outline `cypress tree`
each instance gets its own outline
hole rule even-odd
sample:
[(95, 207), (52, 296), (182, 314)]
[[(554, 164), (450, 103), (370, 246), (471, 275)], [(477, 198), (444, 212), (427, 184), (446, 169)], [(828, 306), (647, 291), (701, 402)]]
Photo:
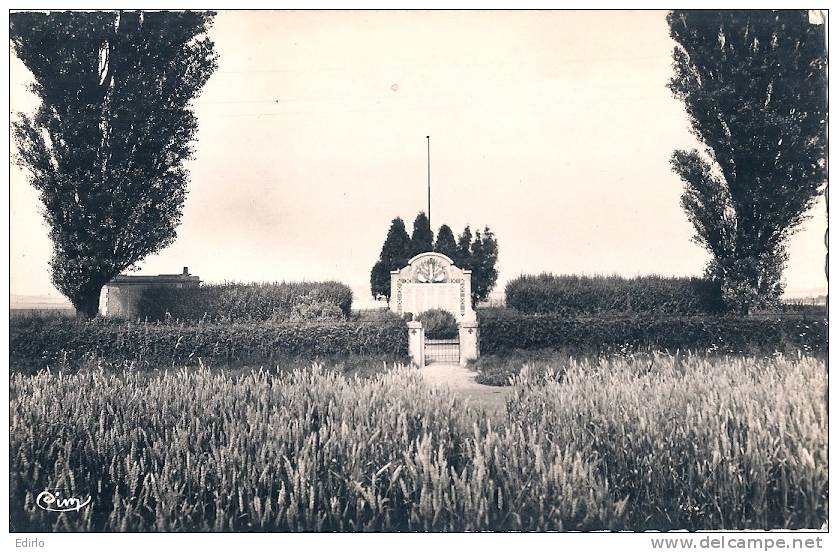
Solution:
[(472, 246), (471, 266), (472, 274), (472, 300), (474, 307), (479, 302), (485, 300), (496, 284), (498, 273), (496, 267), (498, 256), (498, 245), (493, 233), (489, 227), (484, 227), (483, 232), (477, 231)]
[(413, 227), (413, 231), (410, 242), (411, 256), (417, 255), (421, 253), (433, 251), (433, 241), (434, 237), (431, 229), (429, 220), (424, 212), (420, 212), (414, 221)]
[(456, 265), (456, 260), (458, 252), (456, 240), (451, 229), (448, 225), (443, 224), (439, 229), (434, 247), (434, 251), (445, 255), (452, 259)]
[(467, 224), (463, 231), (460, 235), (457, 240), (456, 254), (452, 258), (457, 266), (463, 269), (470, 269), (471, 249), (472, 234), (469, 226)]
[(380, 253), (379, 259), (372, 268), (370, 279), (372, 297), (389, 301), (391, 293), (390, 286), (390, 271), (403, 268), (411, 256), (411, 240), (406, 231), (404, 221), (398, 217), (393, 219)]

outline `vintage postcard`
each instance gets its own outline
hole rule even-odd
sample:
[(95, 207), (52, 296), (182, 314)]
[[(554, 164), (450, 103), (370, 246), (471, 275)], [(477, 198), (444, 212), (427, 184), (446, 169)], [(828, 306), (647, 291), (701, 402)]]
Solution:
[(9, 14), (9, 468), (7, 549), (276, 546), (307, 545), (297, 534), (377, 532), (358, 546), (428, 546), (429, 540), (391, 540), (399, 533), (441, 533), (473, 548), (482, 533), (550, 533), (543, 545), (613, 549), (820, 549), (828, 540), (828, 421), (827, 10), (249, 10), (12, 10)]

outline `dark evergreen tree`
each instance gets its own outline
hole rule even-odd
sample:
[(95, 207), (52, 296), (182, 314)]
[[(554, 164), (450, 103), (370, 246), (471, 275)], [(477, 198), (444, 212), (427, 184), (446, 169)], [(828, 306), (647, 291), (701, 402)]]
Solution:
[(91, 317), (97, 314), (100, 290), (111, 278), (173, 242), (180, 222), (189, 176), (182, 163), (191, 157), (197, 122), (190, 105), (217, 66), (213, 44), (206, 34), (215, 14), (190, 12), (18, 12), (10, 15), (10, 38), (14, 52), (31, 72), (34, 79), (31, 89), (41, 102), (33, 119), (20, 113), (12, 129), (18, 148), (18, 164), (30, 172), (30, 183), (39, 193), (53, 245), (53, 254), (50, 264), (53, 284), (71, 301), (80, 316)]
[(458, 250), (456, 241), (451, 228), (444, 223), (439, 229), (434, 247), (434, 251), (443, 254), (447, 256), (456, 262)]
[[(442, 225), (437, 240), (434, 250), (450, 257), (458, 267), (472, 271), (472, 300), (473, 306), (486, 299), (496, 283), (498, 274), (496, 267), (498, 256), (498, 244), (492, 231), (487, 227), (475, 233), (474, 239), (468, 224), (456, 241), (448, 225)], [(390, 271), (403, 268), (411, 256), (418, 255), (414, 239), (408, 237), (402, 219), (396, 218), (392, 223), (378, 260), (372, 268), (370, 278), (372, 295), (376, 298), (389, 300), (391, 295), (390, 282)], [(426, 236), (430, 233), (422, 230), (427, 221), (424, 213), (420, 213), (414, 226), (414, 236)], [(431, 251), (423, 248), (420, 252)]]
[(457, 239), (457, 245), (456, 256), (452, 258), (457, 266), (463, 269), (470, 269), (469, 265), (471, 257), (471, 248), (472, 234), (469, 226), (467, 224), (463, 231)]
[(420, 212), (414, 221), (413, 226), (413, 231), (411, 237), (411, 257), (421, 253), (433, 251), (433, 243), (434, 237), (431, 229), (429, 220), (424, 212)]
[(471, 255), (469, 265), (472, 272), (471, 286), (472, 292), (472, 302), (473, 306), (486, 299), (496, 284), (498, 274), (496, 267), (498, 256), (498, 245), (493, 233), (489, 228), (485, 227), (482, 232), (478, 230), (471, 245)]
[(377, 299), (385, 299), (389, 301), (391, 292), (390, 287), (390, 271), (404, 268), (411, 256), (411, 240), (406, 231), (404, 221), (398, 216), (392, 221), (380, 253), (379, 259), (372, 268), (371, 275), (371, 294)]
[(786, 243), (824, 188), (826, 177), (826, 120), (827, 116), (825, 26), (810, 23), (807, 11), (722, 11), (673, 11), (667, 16), (671, 37), (675, 40), (674, 61), (675, 74), (668, 85), (676, 97), (684, 101), (694, 135), (704, 143), (704, 151), (675, 151), (671, 166), (686, 184), (681, 203), (695, 229), (695, 240), (712, 254), (707, 273), (720, 281), (727, 305), (742, 312), (777, 301), (783, 289), (781, 277), (786, 258)]
[(371, 293), (374, 299), (379, 300), (385, 300), (389, 301), (390, 291), (390, 272), (385, 262), (379, 259), (374, 265), (371, 271), (370, 279)]

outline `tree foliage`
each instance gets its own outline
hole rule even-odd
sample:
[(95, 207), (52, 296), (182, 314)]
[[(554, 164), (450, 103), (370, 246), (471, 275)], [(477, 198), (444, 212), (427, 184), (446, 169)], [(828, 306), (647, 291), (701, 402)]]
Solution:
[(370, 277), (370, 291), (374, 299), (379, 300), (385, 300), (389, 301), (390, 293), (390, 272), (385, 262), (379, 259), (372, 267)]
[(704, 144), (704, 152), (676, 150), (672, 157), (672, 167), (686, 184), (681, 203), (696, 231), (695, 240), (712, 254), (707, 274), (720, 280), (728, 307), (743, 311), (772, 303), (781, 295), (786, 240), (799, 226), (824, 187), (826, 176), (826, 59), (824, 26), (809, 23), (807, 11), (672, 11), (668, 16), (671, 37), (675, 40), (674, 73), (669, 86), (676, 98), (683, 100), (694, 135)]
[(496, 267), (498, 256), (498, 245), (494, 235), (487, 225), (482, 232), (478, 230), (471, 245), (471, 252), (469, 266), (472, 272), (471, 286), (473, 306), (476, 306), (478, 302), (485, 300), (496, 284), (498, 273)]
[(371, 292), (374, 298), (389, 300), (391, 294), (390, 283), (390, 271), (404, 268), (411, 256), (411, 240), (406, 231), (404, 221), (398, 217), (393, 219), (380, 253), (378, 260), (372, 268), (370, 281), (371, 285)]
[(434, 237), (430, 226), (430, 222), (427, 216), (424, 212), (420, 212), (415, 219), (413, 225), (413, 231), (411, 237), (411, 257), (423, 253), (433, 251), (433, 245)]
[(378, 260), (371, 269), (371, 291), (374, 298), (389, 300), (391, 295), (390, 284), (390, 271), (402, 269), (411, 258), (417, 254), (429, 251), (434, 251), (444, 254), (453, 260), (455, 265), (463, 269), (472, 271), (472, 302), (475, 306), (480, 301), (485, 300), (496, 284), (498, 273), (496, 267), (498, 256), (498, 243), (492, 231), (487, 227), (473, 235), (468, 224), (456, 240), (450, 226), (444, 224), (440, 227), (436, 243), (432, 248), (427, 245), (432, 243), (433, 237), (426, 215), (421, 211), (415, 219), (413, 237), (408, 237), (403, 220), (399, 217), (393, 220)]
[(458, 334), (458, 324), (453, 314), (443, 309), (429, 309), (419, 314), (415, 319), (423, 324), (426, 339), (455, 339)]
[(31, 185), (39, 192), (53, 245), (53, 255), (50, 263), (53, 283), (69, 299), (82, 317), (96, 315), (101, 287), (116, 275), (174, 241), (186, 193), (188, 174), (182, 162), (190, 158), (197, 122), (190, 105), (217, 66), (213, 43), (207, 35), (214, 13), (179, 12), (87, 12), (13, 13), (10, 18), (10, 38), (15, 54), (33, 74), (31, 90), (41, 102), (33, 118), (21, 114), (13, 124), (13, 134), (18, 146), (18, 163), (29, 172)]
[(464, 229), (457, 239), (457, 245), (456, 256), (452, 258), (457, 266), (464, 269), (470, 269), (472, 233), (469, 225), (466, 225)]
[(453, 233), (451, 229), (447, 224), (443, 224), (438, 231), (434, 247), (434, 251), (447, 256), (453, 260), (457, 259), (457, 244)]

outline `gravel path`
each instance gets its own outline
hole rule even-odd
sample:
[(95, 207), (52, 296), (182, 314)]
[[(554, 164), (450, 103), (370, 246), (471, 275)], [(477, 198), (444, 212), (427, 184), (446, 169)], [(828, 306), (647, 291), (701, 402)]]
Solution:
[(484, 409), (495, 418), (503, 418), (505, 414), (505, 403), (509, 391), (508, 387), (491, 386), (480, 384), (474, 381), (477, 373), (457, 364), (436, 362), (426, 366), (420, 370), (424, 379), (428, 384), (438, 386), (446, 386), (452, 391), (467, 398), (470, 404)]

